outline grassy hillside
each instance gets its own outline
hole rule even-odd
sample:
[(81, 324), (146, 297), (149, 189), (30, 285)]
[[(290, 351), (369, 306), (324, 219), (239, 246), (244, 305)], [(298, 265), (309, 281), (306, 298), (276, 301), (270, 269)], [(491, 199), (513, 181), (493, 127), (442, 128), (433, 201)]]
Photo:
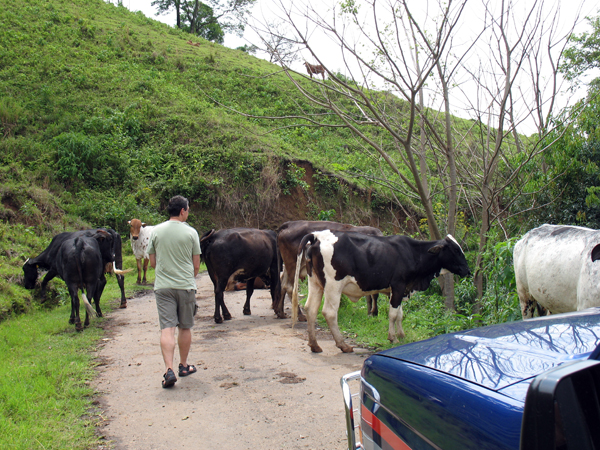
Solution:
[[(290, 88), (276, 66), (239, 51), (197, 39), (198, 46), (189, 45), (190, 36), (144, 16), (100, 1), (16, 1), (15, 6), (0, 12), (0, 112), (3, 136), (0, 146), (4, 182), (16, 183), (15, 192), (35, 184), (57, 196), (56, 201), (64, 210), (93, 223), (103, 222), (123, 231), (123, 222), (133, 214), (155, 219), (160, 203), (178, 192), (194, 201), (193, 223), (204, 228), (236, 222), (240, 225), (265, 226), (255, 215), (267, 209), (278, 210), (277, 199), (301, 184), (302, 172), (289, 162), (301, 158), (321, 167), (340, 156), (351, 137), (344, 131), (331, 132), (293, 128), (267, 135), (272, 124), (261, 124), (230, 112), (211, 101), (206, 92), (245, 112), (277, 114), (312, 108)], [(337, 181), (324, 176), (318, 185), (325, 185), (325, 190), (339, 190)], [(38, 203), (34, 192), (28, 198), (31, 208)], [(20, 210), (27, 200), (17, 200), (13, 207)], [(10, 218), (10, 212), (2, 211), (4, 218)], [(324, 202), (322, 210), (332, 209)]]

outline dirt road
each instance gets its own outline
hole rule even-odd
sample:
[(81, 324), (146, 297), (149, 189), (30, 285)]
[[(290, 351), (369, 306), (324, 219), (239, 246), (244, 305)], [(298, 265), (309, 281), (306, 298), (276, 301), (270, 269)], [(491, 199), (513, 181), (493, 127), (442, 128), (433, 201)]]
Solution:
[(99, 393), (103, 422), (100, 432), (110, 443), (107, 448), (124, 449), (154, 449), (195, 448), (228, 450), (259, 449), (314, 449), (333, 450), (346, 448), (345, 423), (339, 379), (344, 374), (358, 369), (368, 353), (355, 348), (355, 354), (344, 354), (336, 348), (328, 333), (319, 333), (319, 342), (324, 351), (320, 354), (312, 354), (306, 342), (306, 323), (300, 323), (292, 330), (290, 319), (276, 319), (270, 307), (271, 301), (267, 290), (256, 290), (253, 295), (251, 317), (241, 314), (246, 292), (227, 292), (224, 299), (234, 319), (218, 325), (212, 319), (214, 308), (213, 286), (206, 273), (197, 277), (199, 309), (193, 334), (193, 344), (189, 361), (198, 368), (198, 372), (178, 381), (172, 389), (163, 389), (160, 384), (164, 370), (159, 344), (158, 319), (152, 291), (128, 301), (128, 309), (114, 311), (108, 324), (111, 334), (96, 351), (100, 365), (95, 386)]

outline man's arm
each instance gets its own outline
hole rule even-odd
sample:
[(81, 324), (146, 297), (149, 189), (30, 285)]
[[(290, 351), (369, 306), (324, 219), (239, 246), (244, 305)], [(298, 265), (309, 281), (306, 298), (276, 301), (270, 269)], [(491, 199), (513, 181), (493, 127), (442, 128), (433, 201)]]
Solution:
[(196, 277), (199, 271), (200, 265), (200, 255), (193, 255), (194, 276), (195, 277)]
[(149, 254), (149, 260), (150, 264), (153, 269), (156, 269), (156, 254)]

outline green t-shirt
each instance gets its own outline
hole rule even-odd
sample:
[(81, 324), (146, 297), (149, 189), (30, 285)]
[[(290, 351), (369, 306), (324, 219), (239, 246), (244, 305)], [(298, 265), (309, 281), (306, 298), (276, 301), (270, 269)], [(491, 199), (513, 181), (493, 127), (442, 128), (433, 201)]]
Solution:
[(187, 223), (176, 221), (167, 221), (154, 227), (148, 247), (148, 254), (156, 254), (156, 261), (154, 290), (169, 288), (174, 289), (196, 289), (192, 256), (201, 254), (198, 232)]

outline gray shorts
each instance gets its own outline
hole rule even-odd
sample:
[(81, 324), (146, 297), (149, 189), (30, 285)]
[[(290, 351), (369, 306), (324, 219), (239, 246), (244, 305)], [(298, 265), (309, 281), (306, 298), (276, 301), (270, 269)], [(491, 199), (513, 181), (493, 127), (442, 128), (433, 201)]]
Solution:
[(197, 310), (197, 306), (195, 297), (196, 291), (192, 289), (188, 290), (180, 289), (160, 289), (155, 291), (155, 296), (159, 319), (160, 329), (175, 327), (186, 329), (194, 327), (194, 316)]

